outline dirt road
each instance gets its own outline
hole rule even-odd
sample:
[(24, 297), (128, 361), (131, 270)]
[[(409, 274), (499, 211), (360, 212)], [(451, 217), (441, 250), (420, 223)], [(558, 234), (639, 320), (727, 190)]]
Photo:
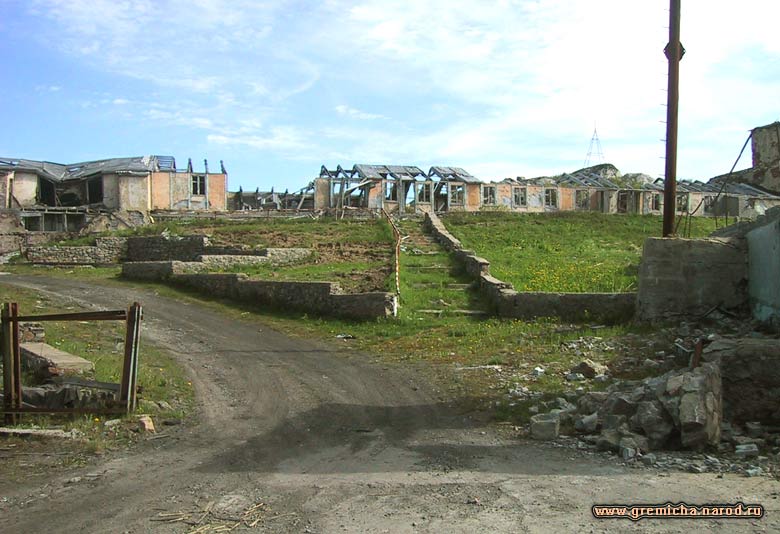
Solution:
[[(181, 427), (171, 438), (147, 441), (131, 453), (113, 455), (85, 468), (71, 470), (48, 480), (34, 479), (15, 489), (0, 480), (0, 532), (27, 533), (188, 532), (196, 527), (151, 520), (160, 514), (203, 508), (210, 502), (234, 513), (254, 503), (266, 502), (266, 512), (252, 532), (604, 532), (619, 531), (652, 532), (779, 532), (777, 481), (729, 475), (668, 473), (621, 467), (616, 460), (522, 440), (462, 413), (453, 405), (440, 401), (435, 391), (412, 369), (375, 363), (369, 357), (344, 353), (312, 341), (293, 339), (265, 327), (222, 317), (203, 307), (162, 298), (147, 290), (89, 286), (89, 282), (6, 275), (0, 281), (48, 292), (103, 309), (138, 300), (145, 306), (144, 337), (170, 350), (187, 369), (196, 388), (198, 423)], [(593, 503), (667, 503), (758, 502), (767, 508), (767, 516), (758, 521), (714, 520), (595, 520), (590, 516)]]

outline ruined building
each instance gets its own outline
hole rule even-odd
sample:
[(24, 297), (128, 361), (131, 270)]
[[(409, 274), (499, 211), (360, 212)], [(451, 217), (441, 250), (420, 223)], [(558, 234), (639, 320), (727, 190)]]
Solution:
[[(415, 166), (358, 164), (349, 169), (339, 166), (333, 170), (322, 167), (319, 176), (300, 192), (283, 196), (278, 209), (341, 209), (357, 208), (372, 210), (383, 209), (390, 213), (409, 213), (498, 210), (520, 212), (591, 211), (606, 213), (663, 214), (663, 180), (653, 180), (647, 175), (622, 175), (613, 165), (604, 164), (553, 177), (525, 178), (509, 178), (494, 182), (483, 182), (463, 169), (456, 167), (431, 167), (427, 173)], [(677, 183), (677, 213), (699, 216), (753, 217), (780, 203), (780, 197), (751, 185), (731, 182), (724, 185), (683, 180)]]
[(751, 131), (750, 137), (752, 152), (752, 167), (727, 175), (722, 175), (714, 178), (709, 182), (718, 184), (723, 182), (740, 183), (756, 186), (767, 191), (780, 194), (780, 121), (768, 125), (755, 128)]
[(185, 169), (178, 169), (172, 156), (145, 156), (141, 157), (116, 158), (69, 164), (0, 157), (0, 208), (19, 212), (27, 230), (78, 230), (89, 212), (112, 211), (132, 211), (146, 213), (153, 210), (226, 210), (227, 174), (220, 161), (220, 172), (210, 172), (206, 160), (203, 171), (194, 171), (190, 160)]

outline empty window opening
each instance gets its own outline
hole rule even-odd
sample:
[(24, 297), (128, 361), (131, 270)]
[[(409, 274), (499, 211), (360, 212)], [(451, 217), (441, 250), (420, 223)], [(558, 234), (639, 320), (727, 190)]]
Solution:
[(689, 208), (689, 196), (686, 192), (682, 194), (678, 194), (677, 199), (677, 212), (688, 212)]
[(708, 197), (704, 197), (704, 213), (711, 215), (716, 213), (716, 197), (710, 196), (706, 196)]
[(513, 187), (513, 206), (527, 206), (527, 188), (523, 187)]
[(103, 201), (103, 186), (102, 177), (90, 179), (87, 183), (87, 193), (88, 203), (92, 204), (95, 203), (99, 203)]
[(451, 184), (449, 187), (449, 197), (451, 205), (463, 205), (464, 201), (464, 186)]
[(51, 206), (57, 206), (56, 201), (55, 188), (53, 183), (43, 179), (39, 179), (39, 187), (38, 191), (39, 197), (39, 202), (44, 205)]
[(496, 186), (483, 186), (482, 194), (482, 205), (496, 205)]
[(558, 200), (557, 189), (547, 188), (549, 189), (545, 189), (545, 207), (558, 207)]
[(431, 189), (432, 183), (426, 182), (418, 185), (418, 193), (417, 198), (418, 202), (423, 203), (431, 203)]
[(663, 206), (662, 201), (662, 195), (660, 194), (653, 194), (652, 197), (651, 205), (651, 209), (654, 211), (661, 211)]
[(398, 202), (398, 195), (397, 182), (390, 180), (385, 180), (385, 192), (384, 197), (385, 201), (392, 202)]
[(192, 195), (206, 195), (206, 175), (192, 175)]
[(590, 207), (590, 192), (586, 190), (575, 190), (575, 199), (576, 209), (583, 210), (588, 210)]

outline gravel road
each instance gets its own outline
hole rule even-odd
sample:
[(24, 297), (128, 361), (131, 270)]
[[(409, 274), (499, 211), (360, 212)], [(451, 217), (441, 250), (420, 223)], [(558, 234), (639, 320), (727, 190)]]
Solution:
[[(36, 289), (100, 309), (113, 309), (138, 299), (145, 307), (144, 338), (169, 350), (187, 370), (196, 389), (197, 422), (173, 429), (169, 438), (146, 441), (130, 452), (112, 454), (86, 467), (57, 472), (55, 478), (34, 478), (17, 487), (0, 480), (0, 532), (122, 533), (211, 531), (210, 521), (230, 521), (251, 505), (265, 503), (254, 527), (240, 527), (236, 532), (591, 532), (631, 531), (636, 532), (779, 532), (779, 485), (776, 480), (729, 475), (672, 473), (623, 467), (618, 461), (565, 448), (521, 440), (511, 432), (465, 413), (455, 404), (445, 402), (414, 368), (377, 363), (371, 357), (345, 352), (312, 340), (294, 339), (255, 322), (232, 320), (203, 307), (162, 297), (149, 290), (91, 285), (84, 281), (5, 275), (0, 282)], [(758, 503), (766, 506), (766, 516), (759, 520), (594, 520), (590, 514), (593, 503), (664, 503), (668, 501), (695, 503)], [(210, 504), (215, 512), (198, 525), (161, 521), (180, 512), (204, 510)]]

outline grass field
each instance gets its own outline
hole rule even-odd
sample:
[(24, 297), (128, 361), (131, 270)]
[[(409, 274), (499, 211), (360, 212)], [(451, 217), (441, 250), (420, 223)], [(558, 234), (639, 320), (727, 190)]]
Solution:
[[(512, 283), (518, 291), (575, 292), (626, 292), (636, 290), (638, 267), (645, 238), (661, 234), (661, 217), (588, 213), (529, 214), (497, 213), (478, 213), (470, 214), (452, 213), (442, 219), (449, 230), (468, 248), (490, 261), (491, 274), (504, 281)], [(691, 237), (704, 237), (716, 228), (710, 218), (693, 217)]]

